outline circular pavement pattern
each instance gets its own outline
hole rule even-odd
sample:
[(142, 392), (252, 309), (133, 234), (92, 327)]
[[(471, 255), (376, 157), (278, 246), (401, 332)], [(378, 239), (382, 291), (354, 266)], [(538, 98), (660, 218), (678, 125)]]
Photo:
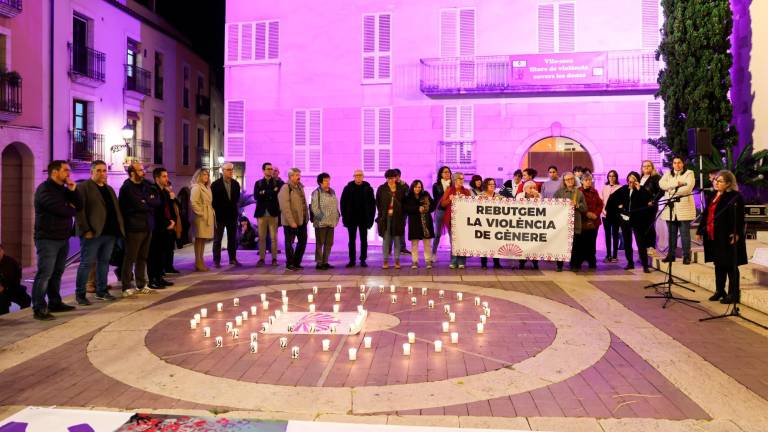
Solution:
[[(495, 398), (541, 388), (572, 377), (601, 359), (610, 344), (610, 334), (601, 324), (583, 312), (549, 299), (517, 292), (462, 285), (429, 283), (416, 287), (417, 306), (411, 306), (405, 287), (398, 287), (398, 303), (391, 304), (388, 289), (381, 295), (376, 288), (367, 294), (366, 307), (371, 313), (371, 326), (356, 336), (289, 335), (289, 346), (301, 346), (300, 359), (290, 358), (290, 349), (281, 350), (276, 342), (281, 335), (259, 335), (259, 354), (248, 353), (249, 336), (268, 315), (260, 307), (258, 317), (244, 322), (239, 340), (227, 339), (223, 348), (213, 348), (213, 337), (224, 336), (224, 321), (233, 321), (236, 314), (260, 302), (259, 293), (267, 293), (273, 310), (279, 303), (281, 289), (289, 290), (289, 311), (307, 310), (306, 298), (311, 284), (270, 285), (191, 297), (155, 305), (114, 322), (95, 335), (88, 347), (89, 360), (102, 372), (124, 383), (146, 391), (193, 402), (240, 409), (308, 413), (363, 414), (446, 406)], [(450, 344), (448, 335), (441, 332), (441, 321), (448, 321), (441, 304), (450, 304), (457, 317), (450, 330), (459, 332), (459, 344)], [(476, 295), (489, 302), (492, 311), (484, 334), (478, 335), (475, 328), (483, 309), (472, 304)], [(357, 287), (347, 287), (342, 291), (341, 311), (354, 311), (359, 303)], [(323, 286), (315, 299), (319, 311), (332, 308), (334, 288)], [(195, 330), (189, 330), (189, 318), (202, 307), (208, 307), (209, 317)], [(417, 335), (411, 356), (402, 356), (402, 346), (411, 330)], [(332, 339), (331, 350), (323, 353), (319, 348), (322, 337)], [(358, 348), (358, 361), (352, 362), (346, 357), (349, 346)], [(443, 340), (444, 352), (435, 354), (432, 343), (436, 339)], [(364, 335), (373, 336), (372, 349), (361, 347)], [(212, 338), (203, 338), (201, 327), (209, 324)], [(225, 311), (216, 313), (215, 302), (225, 303)], [(420, 296), (420, 286), (429, 287), (428, 297)], [(464, 302), (455, 301), (455, 292), (464, 292)], [(240, 297), (240, 308), (232, 307), (232, 297)], [(435, 309), (426, 308), (427, 299), (435, 300)], [(446, 290), (445, 299), (438, 298), (437, 288)]]

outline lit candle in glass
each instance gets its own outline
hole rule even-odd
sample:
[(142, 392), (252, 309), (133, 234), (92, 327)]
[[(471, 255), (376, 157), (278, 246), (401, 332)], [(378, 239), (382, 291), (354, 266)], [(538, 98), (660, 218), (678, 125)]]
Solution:
[(238, 339), (239, 337), (239, 329), (235, 328), (234, 330), (233, 328), (232, 335), (233, 339)]
[(218, 349), (219, 348), (223, 346), (223, 337), (221, 336), (217, 336), (215, 339), (215, 345)]
[(396, 291), (396, 286), (394, 285), (390, 285), (390, 293), (395, 293)]
[(439, 290), (438, 295), (439, 293), (439, 298), (444, 298), (445, 296), (445, 291), (443, 290)]
[(407, 289), (408, 294), (413, 294), (413, 288), (412, 286), (408, 286)]
[(274, 315), (277, 319), (278, 318), (280, 317), (282, 313), (281, 309), (278, 309), (274, 311)]
[(444, 305), (444, 312), (445, 314), (449, 314), (451, 310), (451, 306), (449, 305)]
[(288, 311), (288, 306), (287, 304), (283, 304), (281, 308), (281, 309), (283, 313), (287, 313)]
[(248, 317), (248, 312), (246, 311), (242, 311), (241, 313), (243, 321), (248, 320), (249, 316)]
[(267, 294), (265, 293), (261, 293), (260, 296), (260, 300), (263, 302), (267, 300)]
[(331, 322), (329, 331), (331, 334), (335, 334), (337, 331), (337, 323), (332, 323)]
[(200, 316), (203, 318), (207, 318), (208, 313), (207, 312), (207, 308), (201, 308), (200, 311)]
[(256, 341), (252, 341), (250, 344), (250, 353), (254, 354), (258, 352), (258, 344)]
[(366, 295), (364, 293), (360, 293), (359, 297), (361, 302), (364, 302), (366, 298)]
[(476, 296), (475, 298), (474, 296), (474, 305), (476, 306), (480, 306), (481, 300), (481, 298)]
[(379, 293), (383, 293), (384, 291), (384, 285), (379, 285)]
[(480, 315), (480, 322), (484, 324), (486, 323), (487, 317), (483, 314), (484, 315)]
[(328, 339), (323, 339), (322, 342), (322, 351), (326, 352), (329, 351), (330, 347), (330, 340)]
[(336, 291), (337, 293), (341, 293), (342, 291), (342, 287), (339, 283), (337, 286), (336, 284)]
[(397, 302), (397, 296), (396, 294), (392, 294), (391, 297), (391, 303), (394, 304)]
[(428, 291), (429, 290), (425, 287), (422, 287), (421, 290), (421, 294), (422, 296), (426, 296)]
[(287, 304), (289, 300), (290, 299), (286, 296), (283, 296), (282, 298), (282, 302), (283, 304)]
[(313, 303), (314, 299), (314, 295), (312, 294), (308, 294), (307, 297), (307, 302), (309, 303)]
[(207, 338), (210, 337), (210, 327), (207, 326), (203, 328), (203, 337)]
[(281, 337), (280, 339), (279, 337), (279, 342), (280, 348), (286, 348), (287, 346), (287, 341), (288, 343), (287, 337)]
[(190, 320), (190, 328), (192, 329), (196, 329), (197, 327), (197, 322), (194, 318)]
[(355, 348), (349, 348), (348, 353), (350, 362), (351, 361), (355, 361), (357, 358), (357, 349)]
[(199, 323), (201, 322), (201, 316), (198, 312), (198, 314), (194, 314), (194, 316), (193, 317), (196, 322)]
[(435, 340), (434, 343), (434, 351), (437, 352), (442, 352), (442, 346), (443, 344), (441, 340)]
[(485, 308), (489, 307), (489, 303), (487, 301), (483, 301), (482, 303), (482, 307)]
[(365, 292), (366, 288), (367, 287), (363, 284), (361, 285), (360, 286), (360, 290), (361, 294), (363, 292)]
[(449, 321), (451, 322), (455, 322), (456, 316), (455, 312), (450, 312), (449, 315)]
[(312, 293), (316, 295), (318, 292), (318, 288), (317, 286), (313, 286), (312, 289)]
[(264, 310), (268, 310), (269, 308), (269, 301), (265, 300), (262, 303), (262, 309)]
[(264, 332), (268, 331), (270, 326), (268, 322), (263, 322), (261, 325), (261, 331)]
[(415, 332), (407, 332), (408, 342), (412, 344), (415, 343)]
[(372, 345), (372, 338), (371, 336), (367, 336), (365, 337), (364, 338), (364, 347), (370, 349)]
[(434, 300), (428, 300), (428, 308), (430, 309), (434, 309), (435, 305), (435, 304)]
[(250, 342), (252, 343), (257, 341), (258, 339), (258, 333), (253, 332), (251, 333), (250, 334)]
[(299, 347), (297, 346), (293, 346), (291, 350), (291, 357), (294, 359), (298, 359), (299, 357)]
[(239, 298), (235, 297), (233, 300), (233, 306), (238, 307), (239, 305)]
[(411, 297), (411, 304), (412, 306), (416, 306), (417, 304), (417, 297)]
[(458, 332), (452, 332), (450, 335), (452, 345), (453, 344), (457, 344), (459, 335)]
[(309, 326), (309, 333), (315, 333), (316, 331), (316, 323), (310, 323)]
[(282, 297), (286, 297), (287, 295), (287, 290), (281, 290), (281, 293)]
[(447, 322), (442, 322), (442, 330), (445, 334), (446, 333), (449, 331), (449, 322), (445, 321)]
[(341, 294), (337, 292), (337, 293), (334, 294), (334, 299), (336, 302), (340, 302), (341, 298)]
[(251, 315), (253, 316), (257, 315), (258, 308), (255, 306), (251, 306), (250, 311), (251, 309)]
[(234, 327), (232, 322), (226, 322), (225, 324), (225, 328), (227, 333), (231, 332)]
[(361, 314), (363, 313), (364, 309), (363, 305), (361, 304), (362, 305), (358, 305), (357, 308), (358, 313)]
[(273, 316), (269, 316), (268, 319), (268, 323), (271, 325), (273, 325), (275, 321), (275, 317)]
[(340, 305), (338, 304), (334, 304), (333, 307), (333, 312), (335, 313), (339, 313), (340, 309)]
[(404, 343), (402, 347), (403, 351), (403, 355), (408, 356), (410, 355), (411, 351), (411, 345), (408, 343)]
[(480, 323), (477, 323), (477, 333), (482, 334), (480, 333), (484, 333), (484, 325), (481, 321)]
[(488, 307), (484, 309), (484, 312), (487, 317), (490, 317), (491, 313), (491, 309), (492, 308)]
[(242, 322), (243, 322), (242, 316), (236, 316), (235, 319), (235, 325), (239, 327), (240, 326), (242, 326)]
[(217, 311), (219, 312), (223, 311), (223, 303), (219, 303), (221, 302), (217, 303)]
[(309, 312), (311, 313), (315, 313), (316, 311), (316, 305), (313, 303), (309, 305)]
[(462, 292), (458, 292), (457, 291), (456, 296), (457, 301), (463, 301), (463, 294)]

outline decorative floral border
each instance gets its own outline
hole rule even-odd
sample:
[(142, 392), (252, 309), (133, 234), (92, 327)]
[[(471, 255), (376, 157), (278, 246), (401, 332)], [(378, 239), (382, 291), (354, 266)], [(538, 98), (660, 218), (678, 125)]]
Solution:
[[(487, 198), (458, 195), (452, 200), (451, 207), (451, 231), (457, 225), (456, 206), (457, 203), (468, 203), (472, 204), (473, 201), (487, 201), (491, 204), (496, 205), (520, 205), (540, 207), (569, 207), (567, 243), (569, 252), (572, 248), (574, 234), (575, 212), (571, 200), (565, 199), (543, 198), (545, 199), (520, 199), (501, 197)], [(518, 255), (500, 255), (501, 249), (510, 245), (518, 247), (518, 245), (512, 243), (505, 245), (498, 249), (488, 249), (484, 250), (476, 249), (456, 249), (454, 246), (454, 237), (451, 233), (451, 247), (452, 253), (458, 256), (475, 257), (488, 257), (547, 261), (569, 261), (571, 257), (571, 253), (561, 254), (550, 254), (522, 253)]]

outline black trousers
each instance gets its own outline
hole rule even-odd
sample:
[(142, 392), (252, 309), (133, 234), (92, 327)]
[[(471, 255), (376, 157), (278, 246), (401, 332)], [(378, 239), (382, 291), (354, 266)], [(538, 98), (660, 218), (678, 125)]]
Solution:
[(163, 266), (165, 272), (174, 269), (174, 260), (176, 245), (177, 240), (175, 231), (171, 231), (169, 238), (169, 245), (165, 256), (165, 260)]
[[(582, 246), (582, 233), (574, 234), (573, 238), (571, 254), (571, 258), (569, 262), (569, 267), (572, 269), (579, 269), (583, 260), (580, 257), (581, 250)], [(556, 261), (556, 265), (558, 269), (562, 269), (564, 265), (564, 261)]]
[[(650, 264), (648, 260), (647, 249), (649, 245), (647, 242), (649, 238), (647, 234), (650, 231), (647, 227), (634, 225), (624, 222), (621, 228), (624, 241), (624, 246), (625, 256), (628, 264), (634, 264), (632, 241), (632, 237), (634, 236), (640, 258), (641, 263), (644, 269), (650, 267)], [(655, 239), (655, 230), (653, 230), (654, 237)]]
[(359, 260), (362, 262), (367, 260), (367, 250), (368, 246), (367, 237), (367, 229), (364, 225), (347, 226), (349, 241), (348, 242), (349, 262), (355, 263), (356, 259), (356, 239), (358, 232), (360, 237), (360, 256)]
[[(301, 265), (307, 242), (307, 224), (299, 226), (296, 228), (292, 228), (288, 226), (284, 226), (286, 255), (286, 265), (291, 265), (297, 267)], [(294, 250), (294, 240), (296, 240), (296, 246)]]
[[(487, 267), (488, 259), (487, 257), (482, 257), (480, 258), (481, 264), (481, 266), (486, 267)], [(499, 258), (493, 258), (493, 263), (494, 267), (501, 267), (500, 260)]]
[(229, 221), (216, 221), (214, 235), (213, 248), (212, 246), (214, 263), (221, 263), (221, 253), (222, 241), (225, 228), (227, 233), (227, 250), (230, 263), (236, 261), (237, 239), (237, 220), (233, 220)]
[(740, 272), (738, 266), (728, 264), (730, 265), (715, 265), (716, 287), (716, 293), (725, 293), (726, 278), (728, 282), (728, 295), (740, 300), (740, 282), (739, 284)]
[(617, 221), (613, 221), (604, 217), (602, 219), (605, 236), (606, 252), (606, 256), (609, 257), (616, 258), (618, 253), (620, 237), (620, 223)]
[(3, 291), (0, 294), (0, 315), (9, 313), (11, 303), (16, 303), (21, 309), (28, 308), (31, 304), (31, 297), (27, 292), (26, 287), (22, 285), (11, 285), (9, 286), (5, 286)]
[(156, 230), (152, 232), (147, 261), (147, 273), (150, 281), (160, 278), (164, 276), (169, 256), (172, 257), (175, 240), (175, 232), (171, 230)]
[[(582, 230), (580, 236), (577, 250), (578, 252), (572, 260), (576, 267), (580, 267), (585, 260), (590, 268), (596, 268), (596, 241), (598, 232), (596, 228), (589, 230)], [(574, 243), (576, 240), (574, 237)]]

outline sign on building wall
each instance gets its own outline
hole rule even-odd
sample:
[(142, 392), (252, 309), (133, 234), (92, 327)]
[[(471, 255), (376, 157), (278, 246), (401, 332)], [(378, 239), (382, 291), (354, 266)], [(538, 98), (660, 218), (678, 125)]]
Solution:
[(452, 204), (451, 227), (453, 254), (460, 256), (488, 257), (518, 259), (535, 259), (549, 261), (570, 261), (574, 231), (574, 209), (571, 201), (558, 199), (528, 200), (518, 200), (503, 198), (495, 199), (455, 196)]
[(511, 85), (541, 85), (604, 84), (607, 76), (606, 72), (607, 54), (603, 52), (573, 52), (569, 53), (531, 54), (509, 56), (512, 67)]

